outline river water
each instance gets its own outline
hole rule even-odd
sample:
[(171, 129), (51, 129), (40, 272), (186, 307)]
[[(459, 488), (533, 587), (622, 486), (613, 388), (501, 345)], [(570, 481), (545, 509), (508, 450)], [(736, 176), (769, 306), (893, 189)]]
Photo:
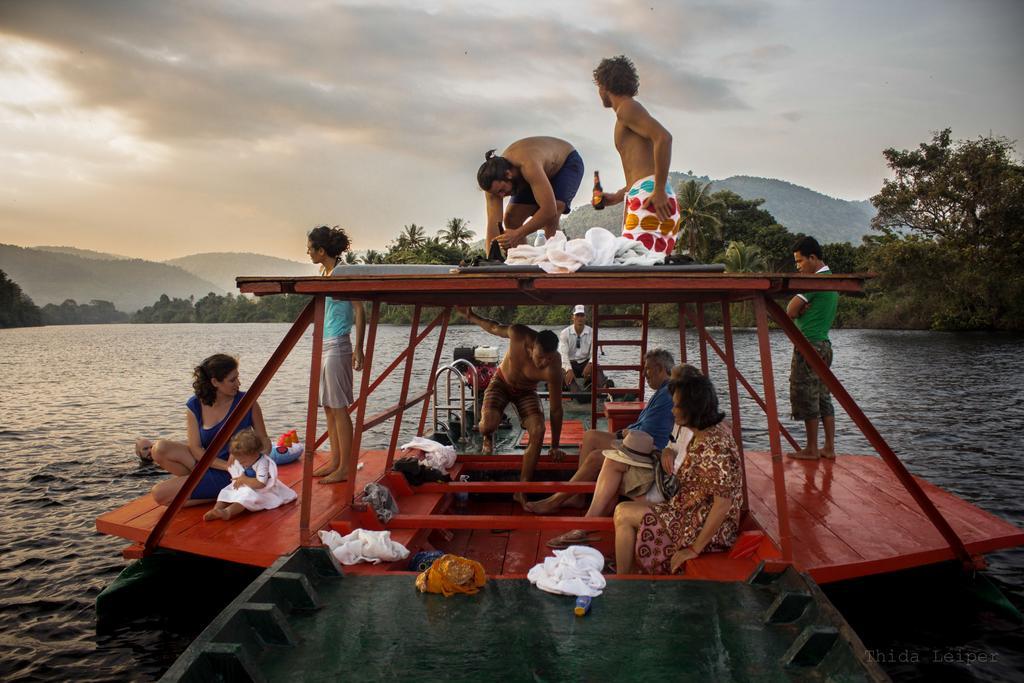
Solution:
[[(168, 620), (157, 615), (98, 628), (94, 601), (126, 565), (119, 554), (126, 541), (95, 533), (94, 518), (141, 495), (164, 475), (156, 467), (139, 464), (131, 448), (136, 436), (184, 438), (184, 402), (190, 391), (190, 368), (214, 351), (238, 356), (244, 388), (262, 366), (287, 330), (287, 324), (99, 325), (0, 330), (0, 680), (149, 680), (158, 677), (216, 612), (220, 603), (189, 619)], [(1024, 336), (845, 330), (834, 331), (834, 370), (911, 471), (993, 513), (1023, 527)], [(970, 627), (935, 637), (937, 654), (955, 653), (959, 661), (940, 669), (944, 677), (958, 680), (1016, 679), (1024, 666), (1024, 630), (991, 614), (971, 617)], [(311, 339), (307, 333), (260, 400), (272, 436), (304, 425)], [(878, 622), (889, 621), (890, 629), (875, 627), (862, 611), (851, 620), (870, 648), (879, 648), (883, 665), (898, 678), (913, 678), (924, 670), (896, 661), (909, 644), (920, 652), (928, 647), (906, 633), (892, 635), (889, 605), (878, 605)], [(1024, 550), (989, 555), (988, 574), (1018, 607), (1024, 606)], [(756, 388), (761, 389), (755, 334), (740, 330), (736, 336), (737, 364)], [(378, 370), (408, 344), (408, 328), (381, 326), (376, 349)], [(762, 416), (752, 401), (742, 400), (746, 446), (767, 448), (767, 434)], [(778, 393), (784, 413), (791, 346), (782, 334), (772, 334)], [(837, 414), (838, 450), (856, 454), (872, 451), (844, 414)], [(458, 326), (450, 330), (443, 358), (451, 359), (454, 346), (496, 344), (476, 327)], [(678, 349), (678, 336), (674, 330), (651, 330), (651, 344)], [(420, 350), (412, 386), (423, 386), (432, 350)], [(398, 382), (383, 384), (372, 406), (384, 407), (395, 401)], [(390, 430), (382, 425), (364, 437), (364, 447), (383, 446)], [(728, 403), (723, 370), (720, 363), (711, 364), (722, 403)], [(605, 362), (630, 362), (627, 347), (614, 347)], [(991, 653), (997, 662), (982, 664), (962, 653)], [(224, 585), (222, 603), (227, 603), (244, 586)], [(635, 336), (635, 330), (613, 330), (601, 334), (620, 338)], [(853, 602), (848, 594), (836, 594), (840, 607)], [(798, 425), (788, 424), (798, 439), (803, 435)], [(629, 384), (629, 376), (616, 377), (619, 386)], [(691, 361), (697, 357), (691, 334)], [(402, 435), (412, 435), (409, 419)]]

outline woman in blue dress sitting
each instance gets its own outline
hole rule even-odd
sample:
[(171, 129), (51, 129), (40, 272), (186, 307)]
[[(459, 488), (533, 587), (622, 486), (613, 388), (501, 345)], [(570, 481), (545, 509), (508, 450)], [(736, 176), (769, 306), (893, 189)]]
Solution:
[[(213, 354), (194, 369), (194, 395), (187, 400), (186, 421), (187, 443), (161, 439), (153, 443), (151, 452), (153, 461), (174, 476), (155, 485), (151, 492), (159, 505), (169, 505), (214, 438), (228, 415), (245, 394), (240, 388), (238, 361), (233, 357), (223, 354)], [(193, 491), (186, 506), (214, 501), (219, 492), (232, 480), (227, 468), (230, 438), (213, 461)], [(260, 407), (257, 402), (236, 427), (233, 434), (246, 429), (252, 429), (261, 441), (263, 453), (269, 452), (271, 446)]]

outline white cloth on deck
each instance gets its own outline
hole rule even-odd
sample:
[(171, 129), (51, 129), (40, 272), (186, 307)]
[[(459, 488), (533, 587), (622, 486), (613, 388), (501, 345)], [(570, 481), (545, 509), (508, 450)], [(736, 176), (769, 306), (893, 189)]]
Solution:
[(390, 539), (390, 531), (375, 531), (363, 529), (357, 529), (343, 537), (336, 531), (321, 530), (319, 533), (322, 543), (327, 546), (336, 559), (344, 565), (353, 565), (363, 561), (376, 564), (382, 561), (390, 562), (406, 559), (409, 555), (409, 551), (405, 546)]
[(552, 557), (548, 557), (541, 563), (531, 568), (527, 575), (528, 580), (543, 591), (558, 594), (595, 597), (600, 595), (606, 586), (606, 580), (601, 571), (604, 566), (604, 558), (600, 551), (588, 546), (576, 545), (560, 550), (555, 550)]
[(632, 265), (647, 266), (664, 261), (664, 254), (650, 251), (639, 242), (622, 237), (617, 237), (602, 227), (591, 227), (582, 238), (568, 240), (564, 232), (558, 231), (542, 246), (520, 245), (507, 251), (506, 265), (537, 265), (547, 273), (565, 273), (574, 272), (584, 265), (604, 266), (609, 265)]
[(423, 451), (425, 455), (423, 461), (426, 466), (443, 471), (447, 470), (455, 464), (457, 455), (454, 446), (444, 445), (440, 443), (417, 435), (411, 441), (399, 447), (403, 449), (418, 449)]
[(262, 454), (252, 466), (257, 480), (264, 484), (263, 488), (256, 489), (245, 485), (234, 488), (234, 480), (243, 475), (245, 469), (237, 460), (233, 460), (227, 469), (233, 480), (220, 491), (217, 498), (217, 502), (240, 503), (249, 511), (268, 510), (293, 501), (297, 498), (296, 492), (279, 480), (277, 465), (268, 455)]

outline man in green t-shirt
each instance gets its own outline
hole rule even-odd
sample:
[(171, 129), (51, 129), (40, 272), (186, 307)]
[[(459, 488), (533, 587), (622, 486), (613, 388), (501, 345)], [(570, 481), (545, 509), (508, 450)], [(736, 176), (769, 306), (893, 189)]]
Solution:
[[(793, 419), (804, 420), (808, 446), (788, 455), (793, 458), (815, 460), (820, 457), (835, 458), (834, 437), (835, 433), (834, 410), (828, 388), (812, 369), (799, 351), (794, 347), (790, 379), (790, 395)], [(827, 365), (831, 366), (833, 356), (829, 333), (838, 305), (838, 291), (814, 291), (795, 295), (787, 307), (787, 313)], [(821, 246), (813, 237), (803, 237), (792, 246), (797, 270), (803, 274), (831, 274), (830, 268), (823, 262)], [(819, 450), (817, 440), (819, 419), (824, 424), (825, 446)]]

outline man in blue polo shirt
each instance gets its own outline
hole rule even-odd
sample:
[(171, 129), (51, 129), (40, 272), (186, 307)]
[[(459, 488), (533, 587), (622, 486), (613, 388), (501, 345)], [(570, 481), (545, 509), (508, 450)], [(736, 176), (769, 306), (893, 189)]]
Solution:
[[(652, 349), (646, 354), (645, 377), (648, 384), (655, 391), (636, 421), (618, 434), (600, 430), (589, 430), (584, 435), (580, 449), (580, 460), (577, 471), (570, 481), (575, 482), (596, 481), (604, 459), (601, 451), (612, 448), (612, 441), (623, 438), (631, 430), (644, 431), (652, 437), (654, 447), (660, 451), (667, 445), (674, 424), (673, 409), (673, 398), (668, 391), (668, 383), (674, 363), (671, 353), (663, 349)], [(539, 514), (549, 514), (579, 495), (564, 493), (556, 493), (544, 499), (526, 504), (526, 510)]]

